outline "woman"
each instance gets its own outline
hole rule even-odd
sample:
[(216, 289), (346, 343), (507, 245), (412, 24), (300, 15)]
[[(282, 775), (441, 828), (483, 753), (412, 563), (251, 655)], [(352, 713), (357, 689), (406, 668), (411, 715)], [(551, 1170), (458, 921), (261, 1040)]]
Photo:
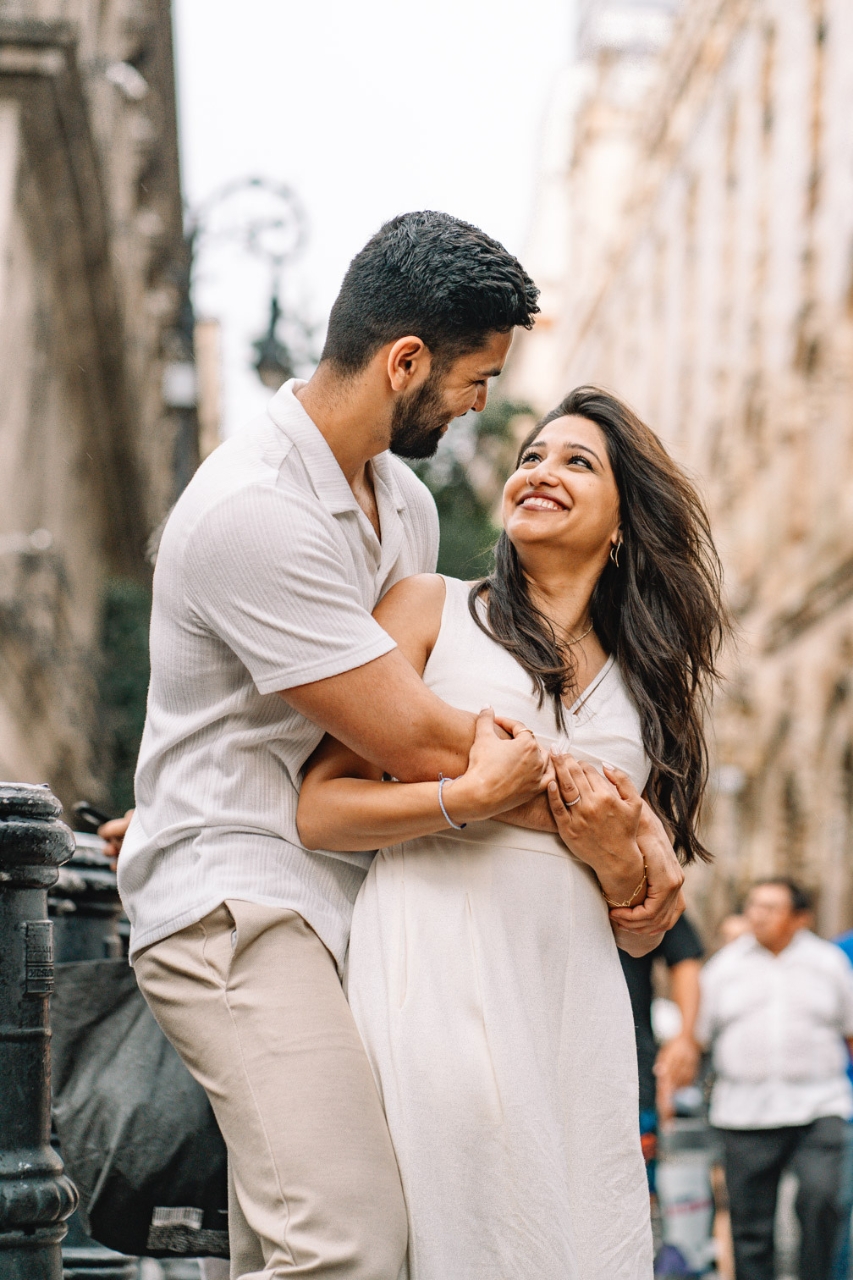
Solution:
[(652, 1268), (648, 1197), (636, 1121), (637, 1083), (634, 1026), (606, 906), (636, 905), (645, 898), (645, 868), (638, 844), (618, 860), (602, 849), (589, 866), (569, 854), (576, 815), (604, 789), (614, 792), (628, 831), (637, 832), (643, 791), (669, 828), (685, 862), (705, 854), (694, 829), (706, 773), (701, 704), (725, 627), (718, 566), (700, 499), (653, 434), (614, 396), (580, 387), (527, 437), (503, 495), (503, 525), (493, 574), (473, 586), (432, 575), (406, 580), (390, 590), (375, 613), (431, 688), (447, 701), (475, 712), (487, 702), (506, 714), (516, 741), (527, 724), (554, 764), (546, 794), (557, 833), (519, 829), (491, 819), (511, 802), (500, 786), (499, 750), (488, 713), (481, 714), (467, 772), (457, 779), (421, 784), (384, 783), (375, 770), (333, 740), (322, 744), (306, 772), (297, 821), (308, 847), (380, 849), (357, 901), (350, 946), (348, 992), (383, 1098), (410, 1214), (410, 1280), (648, 1280)]

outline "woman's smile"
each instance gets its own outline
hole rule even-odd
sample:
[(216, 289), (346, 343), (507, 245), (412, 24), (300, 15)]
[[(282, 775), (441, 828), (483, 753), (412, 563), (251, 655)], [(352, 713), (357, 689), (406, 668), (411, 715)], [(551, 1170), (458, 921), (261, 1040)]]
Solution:
[(548, 495), (537, 493), (533, 493), (524, 496), (520, 501), (518, 505), (526, 509), (546, 511), (564, 511), (568, 509), (566, 504), (559, 500)]

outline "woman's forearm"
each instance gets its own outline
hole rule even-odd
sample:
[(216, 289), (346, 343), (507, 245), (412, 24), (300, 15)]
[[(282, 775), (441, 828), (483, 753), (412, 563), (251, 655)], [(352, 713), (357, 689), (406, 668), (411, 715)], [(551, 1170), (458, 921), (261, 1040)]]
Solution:
[(504, 721), (503, 738), (497, 734), (494, 713), (488, 708), (478, 715), (475, 736), (466, 771), (457, 778), (411, 783), (379, 780), (378, 771), (339, 742), (327, 739), (306, 764), (296, 819), (301, 840), (306, 847), (345, 851), (366, 851), (446, 830), (449, 820), (453, 826), (484, 820), (527, 801), (543, 787), (548, 767), (532, 732), (516, 722)]
[[(439, 805), (437, 782), (419, 783), (381, 782), (343, 777), (325, 781), (318, 791), (317, 804), (309, 792), (303, 792), (297, 815), (300, 838), (307, 848), (323, 848), (335, 851), (367, 851), (446, 830), (448, 825)], [(452, 793), (454, 784), (447, 782), (443, 794), (445, 806), (455, 821), (468, 821), (465, 816), (456, 817)]]
[(645, 935), (639, 935), (612, 924), (613, 932), (617, 947), (635, 958), (640, 958), (656, 948), (664, 938), (664, 933)]
[(644, 901), (647, 895), (646, 871), (643, 856), (638, 846), (634, 844), (632, 848), (623, 850), (616, 854), (605, 855), (592, 864), (599, 882), (603, 894), (611, 906), (624, 906), (635, 907)]

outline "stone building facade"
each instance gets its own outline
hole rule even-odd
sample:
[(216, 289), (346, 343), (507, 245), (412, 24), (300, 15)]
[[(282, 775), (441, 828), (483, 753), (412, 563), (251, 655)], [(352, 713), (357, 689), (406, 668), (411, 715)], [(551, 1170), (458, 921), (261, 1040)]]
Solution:
[[(818, 926), (826, 935), (853, 924), (853, 132), (853, 0), (591, 0), (584, 7), (580, 55), (555, 135), (566, 140), (563, 155), (550, 154), (545, 191), (551, 206), (532, 242), (531, 268), (546, 276), (544, 323), (519, 347), (511, 375), (511, 392), (547, 409), (571, 386), (592, 381), (628, 399), (697, 479), (708, 501), (740, 634), (727, 659), (728, 683), (713, 713), (714, 780), (704, 818), (716, 865), (690, 873), (691, 891), (711, 924), (733, 906), (752, 876), (790, 872), (818, 891)], [(559, 270), (550, 270), (544, 225), (559, 228)]]
[(190, 315), (185, 305), (188, 264), (183, 235), (169, 0), (0, 0), (0, 645), (0, 778), (48, 782), (64, 801), (104, 798), (104, 728), (98, 688), (105, 595), (113, 586), (144, 599), (151, 571), (144, 556), (147, 539), (196, 465), (198, 450)]

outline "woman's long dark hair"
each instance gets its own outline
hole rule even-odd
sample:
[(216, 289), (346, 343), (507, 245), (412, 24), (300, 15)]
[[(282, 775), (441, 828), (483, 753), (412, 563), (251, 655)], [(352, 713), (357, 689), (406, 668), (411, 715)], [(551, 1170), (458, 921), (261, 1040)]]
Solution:
[[(622, 542), (617, 565), (609, 559), (594, 589), (590, 606), (591, 621), (604, 650), (614, 655), (640, 717), (644, 748), (652, 765), (647, 795), (668, 828), (683, 862), (711, 857), (696, 835), (696, 823), (708, 771), (703, 719), (708, 694), (718, 676), (717, 657), (730, 625), (721, 592), (722, 574), (704, 506), (694, 487), (667, 453), (657, 436), (621, 401), (596, 387), (579, 387), (539, 422), (520, 447), (518, 461), (544, 425), (566, 416), (579, 416), (596, 424), (604, 435), (619, 495)], [(531, 676), (541, 705), (547, 695), (554, 701), (558, 727), (564, 726), (564, 702), (575, 689), (575, 670), (569, 647), (560, 643), (548, 619), (534, 606), (518, 556), (504, 531), (496, 545), (494, 572), (471, 589), (468, 606), (476, 623), (508, 650)], [(485, 596), (487, 626), (477, 605)]]

